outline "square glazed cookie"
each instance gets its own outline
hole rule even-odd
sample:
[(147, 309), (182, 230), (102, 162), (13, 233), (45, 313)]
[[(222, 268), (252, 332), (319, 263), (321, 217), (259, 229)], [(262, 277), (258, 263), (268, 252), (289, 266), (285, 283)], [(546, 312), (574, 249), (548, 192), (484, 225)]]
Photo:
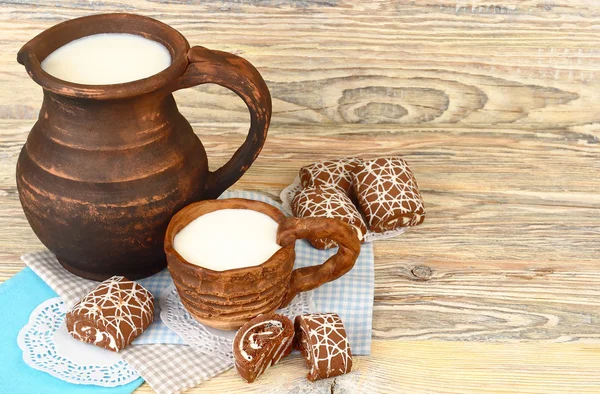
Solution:
[(154, 298), (150, 292), (140, 285), (121, 276), (114, 276), (101, 283), (70, 310), (66, 316), (66, 324), (68, 332), (76, 339), (116, 352), (126, 347), (152, 323), (154, 318)]
[(297, 316), (295, 320), (295, 327), (297, 344), (309, 368), (307, 379), (311, 381), (337, 376), (350, 372), (352, 368), (352, 355), (345, 328), (339, 315), (332, 313), (317, 313), (306, 315)]
[(361, 209), (367, 220), (369, 228), (372, 232), (380, 233), (400, 227), (414, 226), (423, 222), (426, 213), (422, 197), (415, 178), (407, 164), (403, 159), (396, 157), (390, 158), (380, 158), (372, 160), (364, 160), (354, 169), (352, 174), (355, 192)]
[[(355, 230), (359, 239), (362, 240), (366, 232), (366, 225), (361, 215), (350, 199), (344, 192), (337, 188), (325, 186), (309, 186), (298, 192), (292, 201), (292, 210), (295, 217), (323, 217), (339, 219), (351, 225)], [(330, 240), (318, 239), (311, 239), (310, 241), (313, 246), (318, 249), (328, 249), (336, 246), (335, 242)]]
[(301, 183), (303, 187), (316, 186), (326, 186), (339, 188), (348, 195), (352, 190), (352, 177), (351, 172), (361, 161), (356, 158), (341, 158), (343, 159), (328, 160), (314, 163), (310, 165), (301, 168), (299, 172)]

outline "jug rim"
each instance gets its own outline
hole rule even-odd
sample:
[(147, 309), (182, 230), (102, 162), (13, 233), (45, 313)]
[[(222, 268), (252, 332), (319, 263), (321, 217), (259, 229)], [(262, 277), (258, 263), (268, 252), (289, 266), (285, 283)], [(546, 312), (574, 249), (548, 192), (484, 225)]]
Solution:
[[(108, 13), (91, 15), (64, 21), (45, 30), (26, 43), (18, 52), (17, 61), (25, 67), (30, 77), (45, 90), (64, 96), (94, 99), (116, 99), (136, 96), (165, 88), (183, 74), (189, 62), (187, 55), (190, 46), (187, 40), (182, 34), (172, 27), (155, 19), (137, 14), (123, 13)], [(158, 42), (164, 45), (171, 55), (171, 64), (165, 69), (149, 77), (124, 83), (99, 85), (82, 84), (70, 82), (54, 77), (42, 69), (41, 63), (50, 53), (74, 40), (91, 35), (104, 33), (122, 33), (135, 34)]]

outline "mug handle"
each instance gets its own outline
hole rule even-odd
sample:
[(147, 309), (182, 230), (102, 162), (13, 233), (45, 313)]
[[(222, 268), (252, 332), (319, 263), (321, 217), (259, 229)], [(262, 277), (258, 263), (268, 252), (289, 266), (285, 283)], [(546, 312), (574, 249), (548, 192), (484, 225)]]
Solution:
[(318, 217), (295, 218), (291, 217), (283, 220), (279, 225), (277, 236), (277, 243), (283, 247), (291, 245), (298, 239), (314, 239), (325, 238), (335, 241), (339, 247), (337, 253), (319, 265), (295, 269), (291, 274), (289, 289), (280, 307), (286, 307), (298, 293), (314, 289), (324, 284), (340, 277), (352, 269), (360, 252), (360, 241), (355, 231), (349, 224), (337, 219)]
[(189, 63), (183, 75), (178, 79), (175, 90), (191, 87), (207, 83), (213, 83), (228, 88), (238, 95), (248, 107), (251, 117), (251, 123), (247, 137), (241, 147), (236, 151), (228, 162), (214, 172), (209, 171), (205, 185), (204, 199), (215, 199), (238, 180), (244, 174), (260, 153), (265, 141), (272, 111), (271, 97), (268, 87), (255, 67), (246, 60), (238, 56), (225, 52), (212, 50), (199, 46), (194, 46), (187, 52)]

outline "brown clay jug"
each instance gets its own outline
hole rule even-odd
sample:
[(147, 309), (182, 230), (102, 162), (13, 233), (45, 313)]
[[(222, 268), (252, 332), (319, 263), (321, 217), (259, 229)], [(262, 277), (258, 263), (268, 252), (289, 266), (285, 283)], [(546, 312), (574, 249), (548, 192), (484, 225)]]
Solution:
[[(99, 280), (118, 274), (133, 279), (145, 277), (161, 270), (167, 265), (163, 245), (166, 228), (172, 216), (191, 202), (216, 198), (239, 179), (257, 157), (265, 141), (271, 115), (271, 98), (266, 84), (256, 69), (246, 59), (224, 52), (189, 46), (186, 39), (176, 30), (154, 19), (132, 14), (103, 14), (66, 21), (43, 32), (24, 45), (18, 54), (18, 61), (24, 65), (31, 78), (43, 88), (43, 101), (39, 117), (28, 137), (17, 162), (17, 185), (23, 210), (34, 232), (67, 270), (82, 277)], [(53, 77), (41, 68), (40, 62), (53, 51), (75, 39), (99, 33), (127, 33), (140, 35), (163, 44), (170, 52), (172, 64), (162, 72), (138, 81), (108, 85), (86, 85), (71, 83)], [(214, 172), (209, 171), (205, 150), (186, 119), (178, 111), (172, 92), (204, 83), (214, 83), (230, 89), (243, 99), (250, 111), (251, 125), (246, 140), (225, 165)]]

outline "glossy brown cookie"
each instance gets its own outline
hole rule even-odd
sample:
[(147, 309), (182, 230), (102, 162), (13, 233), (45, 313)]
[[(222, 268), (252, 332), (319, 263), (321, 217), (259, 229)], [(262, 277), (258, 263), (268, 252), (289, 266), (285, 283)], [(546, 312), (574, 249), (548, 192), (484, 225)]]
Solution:
[(352, 171), (361, 160), (354, 158), (343, 158), (341, 159), (329, 160), (318, 162), (302, 167), (299, 172), (301, 183), (303, 187), (316, 186), (326, 186), (338, 188), (348, 195), (352, 192)]
[(360, 208), (365, 216), (370, 230), (374, 232), (379, 233), (401, 227), (413, 226), (423, 223), (426, 213), (422, 197), (414, 175), (404, 160), (398, 157), (380, 158), (372, 160), (363, 160), (352, 172), (354, 187)]
[[(299, 191), (293, 199), (291, 203), (293, 214), (298, 217), (325, 217), (339, 219), (351, 225), (357, 233), (359, 240), (362, 240), (367, 230), (363, 219), (360, 213), (347, 195), (339, 189), (327, 186), (310, 186)], [(336, 246), (335, 242), (329, 239), (311, 239), (310, 241), (313, 246), (319, 249), (328, 249)]]
[(120, 276), (113, 276), (103, 282), (88, 294), (67, 313), (66, 318), (67, 329), (74, 338), (116, 352), (126, 347), (152, 323), (154, 318), (154, 299), (151, 293), (137, 283)]
[(297, 343), (309, 369), (307, 379), (312, 381), (341, 375), (350, 372), (352, 368), (352, 355), (344, 326), (340, 317), (334, 313), (318, 313), (306, 315), (297, 316), (295, 320), (296, 339)]
[(246, 381), (250, 383), (263, 374), (266, 369), (277, 363), (291, 352), (295, 333), (293, 324), (291, 320), (285, 316), (277, 314), (272, 313), (259, 316), (249, 321), (242, 326), (236, 334), (233, 344), (233, 350), (235, 363), (235, 367), (239, 375)]

